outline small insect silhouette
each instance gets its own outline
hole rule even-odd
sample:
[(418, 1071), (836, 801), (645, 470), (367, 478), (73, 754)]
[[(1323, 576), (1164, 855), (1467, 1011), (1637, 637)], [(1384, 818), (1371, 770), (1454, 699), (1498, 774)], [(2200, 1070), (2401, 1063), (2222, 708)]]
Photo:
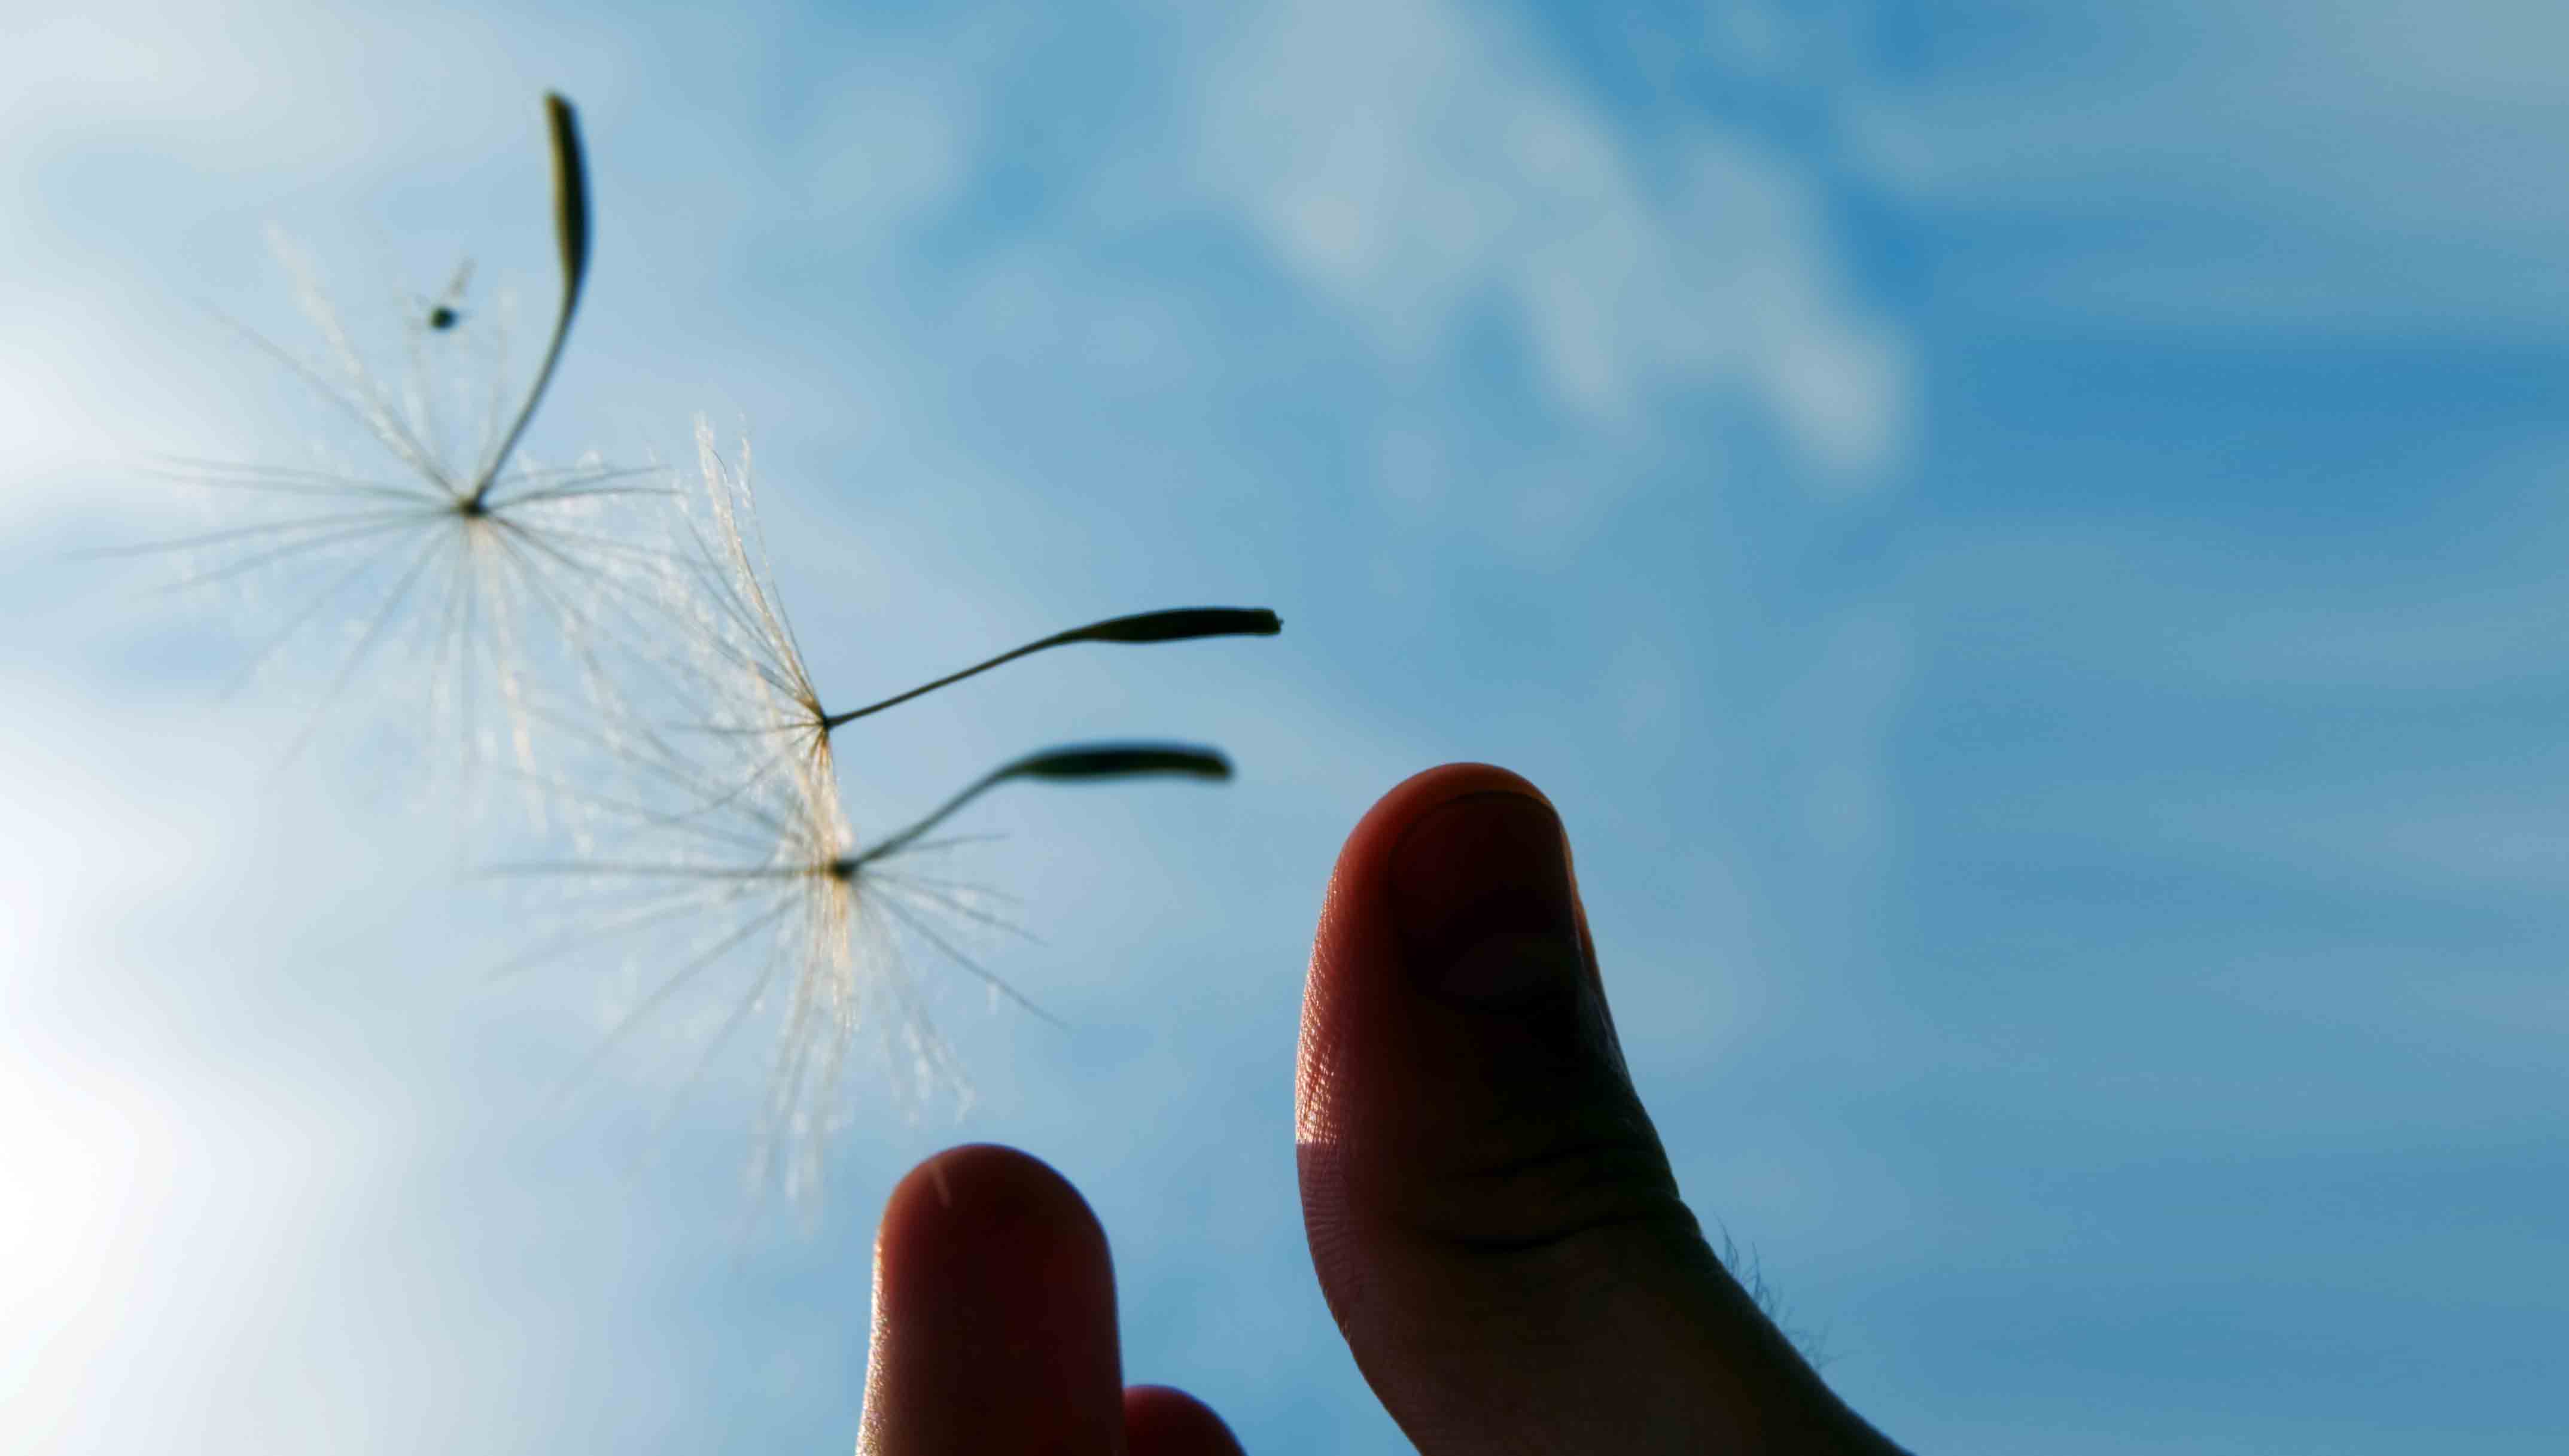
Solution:
[(468, 258), (460, 266), (445, 290), (426, 309), (425, 322), (432, 331), (450, 332), (464, 317), (460, 305), (471, 275), (473, 264)]

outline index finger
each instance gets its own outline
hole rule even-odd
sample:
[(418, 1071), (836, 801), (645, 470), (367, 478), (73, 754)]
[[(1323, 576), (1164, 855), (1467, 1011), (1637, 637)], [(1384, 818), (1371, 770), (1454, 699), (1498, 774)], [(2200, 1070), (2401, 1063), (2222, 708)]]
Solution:
[(858, 1450), (871, 1456), (941, 1456), (945, 1453), (1056, 1453), (1060, 1456), (1124, 1456), (1125, 1417), (1112, 1269), (1105, 1236), (1077, 1191), (1040, 1161), (1011, 1149), (978, 1144), (950, 1150), (923, 1162), (897, 1187), (887, 1204), (877, 1241), (872, 1338)]

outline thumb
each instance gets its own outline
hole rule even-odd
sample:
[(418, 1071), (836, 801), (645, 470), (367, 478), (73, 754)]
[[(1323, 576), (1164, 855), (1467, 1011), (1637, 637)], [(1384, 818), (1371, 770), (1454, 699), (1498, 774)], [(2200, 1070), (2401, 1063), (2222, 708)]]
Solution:
[(1322, 1289), (1361, 1370), (1421, 1451), (1892, 1451), (1830, 1394), (1707, 1248), (1626, 1073), (1576, 889), (1565, 834), (1550, 804), (1524, 779), (1487, 765), (1451, 765), (1410, 778), (1378, 802), (1346, 840), (1327, 892), (1306, 984), (1297, 1079), (1297, 1150), (1307, 1237)]

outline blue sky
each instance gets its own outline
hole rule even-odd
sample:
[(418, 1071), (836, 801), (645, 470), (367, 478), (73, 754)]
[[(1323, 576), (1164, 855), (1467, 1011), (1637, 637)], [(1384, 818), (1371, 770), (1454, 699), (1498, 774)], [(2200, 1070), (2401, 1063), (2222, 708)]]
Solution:
[[(968, 1138), (1026, 1146), (1078, 1181), (1116, 1242), (1131, 1377), (1196, 1388), (1258, 1449), (1398, 1450), (1312, 1289), (1290, 1179), (1290, 1054), (1302, 956), (1335, 842), (1373, 796), (1416, 767), (1478, 757), (1523, 770), (1563, 805), (1633, 1065), (1694, 1207), (1752, 1249), (1851, 1401), (1916, 1449), (2007, 1452), (2545, 1450), (2559, 1444), (2563, 1271), (2569, 669), (2569, 283), (2561, 14), (2538, 5), (1540, 6), (580, 8), (140, 7), (42, 7), (1, 62), (0, 515), (22, 556), (0, 582), (0, 1117), (19, 1177), (0, 1202), (0, 1389), (39, 1450), (839, 1449), (854, 1439), (873, 1213), (918, 1156)], [(262, 229), (302, 237), (356, 299), (435, 288), (464, 256), (535, 303), (549, 286), (537, 97), (557, 86), (582, 107), (599, 221), (590, 294), (533, 450), (682, 458), (696, 413), (755, 440), (777, 571), (822, 681), (896, 687), (1052, 627), (1164, 602), (1272, 603), (1282, 639), (1045, 658), (879, 721), (839, 751), (851, 813), (882, 827), (1033, 742), (1145, 733), (1225, 744), (1239, 782), (994, 798), (972, 863), (1042, 937), (990, 955), (1067, 1029), (1003, 1010), (922, 962), (974, 1093), (905, 1120), (870, 1075), (817, 1214), (741, 1227), (754, 1056), (652, 1123), (687, 1062), (683, 1026), (618, 1058), (563, 1111), (549, 1098), (630, 999), (631, 967), (562, 961), (536, 986), (489, 986), (526, 927), (451, 879), (455, 840), (353, 714), (276, 772), (327, 656), (224, 698), (251, 633), (66, 550), (169, 534), (174, 496), (135, 468), (155, 453), (294, 463), (327, 423), (213, 314), (305, 344)]]

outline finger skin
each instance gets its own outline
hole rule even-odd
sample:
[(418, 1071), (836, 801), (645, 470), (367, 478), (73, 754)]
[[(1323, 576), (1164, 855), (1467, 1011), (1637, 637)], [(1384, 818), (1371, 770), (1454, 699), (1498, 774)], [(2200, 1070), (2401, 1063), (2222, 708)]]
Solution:
[(905, 1178), (888, 1201), (877, 1241), (872, 1342), (858, 1450), (873, 1456), (937, 1456), (995, 1452), (1103, 1456), (1124, 1451), (1125, 1414), (1112, 1270), (1105, 1237), (1083, 1200), (1067, 1182), (1032, 1157), (1000, 1147), (967, 1145), (932, 1157)]
[[(1463, 763), (1428, 771), (1392, 789), (1350, 833), (1328, 888), (1307, 979), (1297, 1077), (1297, 1152), (1308, 1241), (1325, 1297), (1369, 1383), (1421, 1452), (1894, 1451), (1831, 1395), (1705, 1246), (1624, 1069), (1564, 836), (1532, 784), (1500, 768)], [(1422, 939), (1422, 904), (1452, 912)]]
[(1134, 1385), (1124, 1392), (1125, 1427), (1129, 1456), (1244, 1456), (1243, 1450), (1226, 1425), (1209, 1407), (1182, 1391), (1161, 1385)]

